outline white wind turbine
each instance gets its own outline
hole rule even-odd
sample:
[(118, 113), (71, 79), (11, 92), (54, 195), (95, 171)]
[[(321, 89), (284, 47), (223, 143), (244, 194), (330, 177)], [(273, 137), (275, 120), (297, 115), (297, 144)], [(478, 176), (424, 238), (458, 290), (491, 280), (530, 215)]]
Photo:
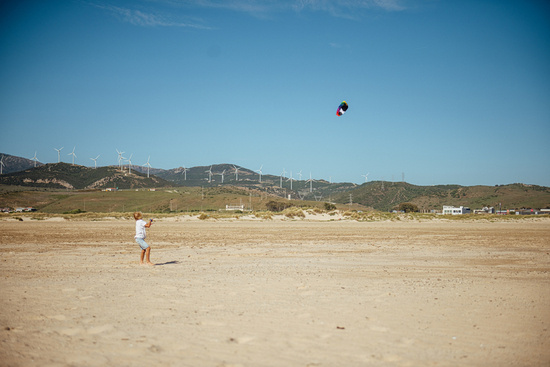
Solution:
[(121, 170), (123, 169), (122, 165), (123, 159), (126, 159), (121, 155), (126, 152), (117, 151), (119, 150), (117, 148), (116, 150), (118, 154), (118, 159), (119, 169)]
[(226, 170), (225, 169), (220, 173), (221, 177), (221, 182), (223, 185), (224, 179), (224, 175)]
[(131, 159), (133, 155), (133, 152), (128, 159), (129, 167), (128, 166), (129, 170), (129, 174), (131, 174), (131, 169), (132, 163)]
[(186, 176), (187, 168), (183, 167), (183, 169), (181, 173), (185, 174), (184, 175), (184, 179), (186, 182)]
[(261, 184), (262, 180), (261, 182), (262, 174), (262, 170), (263, 166), (262, 164), (259, 170), (256, 170), (256, 172), (259, 172), (259, 181)]
[(149, 178), (149, 171), (151, 167), (150, 162), (150, 155), (148, 158), (148, 161), (143, 165), (147, 167), (147, 178)]
[(75, 151), (75, 147), (74, 147), (72, 152), (67, 155), (71, 155), (73, 156), (72, 161), (72, 165), (74, 166), (76, 155), (74, 152)]
[(233, 166), (235, 174), (235, 180), (238, 181), (238, 173), (239, 169), (234, 165)]
[(97, 167), (97, 159), (98, 159), (100, 155), (99, 155), (95, 158), (89, 158), (94, 161), (94, 169), (98, 168)]
[(284, 168), (283, 169), (283, 170), (280, 177), (280, 188), (282, 188), (282, 185), (283, 177), (287, 178), (286, 177), (286, 172)]
[(36, 167), (36, 163), (38, 160), (36, 156), (37, 152), (35, 150), (35, 156), (34, 154), (33, 158), (31, 158), (34, 162), (34, 167)]
[(368, 173), (364, 175), (360, 175), (365, 178), (365, 184), (368, 180), (368, 175), (371, 173)]
[(209, 170), (208, 170), (204, 172), (208, 173), (208, 182), (211, 183), (212, 177), (213, 174), (211, 168), (212, 170), (212, 166), (210, 166)]
[(5, 165), (3, 161), (5, 156), (3, 154), (2, 157), (0, 160), (0, 175), (4, 174), (3, 173), (3, 168)]
[(57, 149), (55, 148), (53, 149), (57, 151), (58, 155), (58, 163), (60, 163), (60, 152), (63, 148), (64, 147)]
[[(124, 171), (124, 160), (128, 159), (127, 158), (121, 155), (120, 157), (119, 164), (119, 169), (122, 171)], [(123, 151), (122, 153), (124, 153)]]
[(300, 182), (302, 179), (302, 170), (300, 170), (298, 174)]
[(296, 180), (292, 177), (292, 172), (291, 170), (290, 175), (287, 181), (290, 181), (290, 190), (292, 190), (292, 182)]
[(310, 177), (306, 182), (306, 183), (309, 182), (310, 184), (310, 192), (312, 192), (312, 182), (314, 181), (311, 176), (311, 171), (310, 173)]

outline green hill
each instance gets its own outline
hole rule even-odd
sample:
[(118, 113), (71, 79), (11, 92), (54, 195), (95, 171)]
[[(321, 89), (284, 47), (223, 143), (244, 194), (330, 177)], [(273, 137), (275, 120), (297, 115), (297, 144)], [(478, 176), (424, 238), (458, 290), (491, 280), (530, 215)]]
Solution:
[(550, 208), (550, 188), (536, 185), (517, 184), (494, 186), (468, 186), (452, 185), (418, 186), (402, 182), (397, 183), (374, 181), (362, 185), (353, 190), (333, 196), (333, 200), (338, 203), (349, 203), (351, 193), (351, 201), (369, 207), (379, 210), (386, 211), (393, 209), (401, 203), (408, 202), (415, 204), (422, 210), (441, 210), (443, 205), (464, 206), (474, 209), (479, 209), (485, 206), (491, 207), (498, 207), (501, 203), (503, 208), (513, 209), (526, 208)]
[[(188, 187), (166, 188), (153, 191), (144, 189), (120, 190), (114, 192), (82, 190), (59, 190), (32, 188), (27, 189), (13, 186), (0, 186), (0, 207), (16, 208), (21, 207), (33, 207), (42, 213), (90, 212), (111, 213), (126, 213), (136, 211), (141, 211), (151, 213), (204, 212), (224, 210), (227, 205), (238, 206), (242, 205), (244, 210), (266, 210), (267, 203), (274, 201), (300, 206), (323, 208), (324, 203), (295, 200), (290, 202), (260, 191), (233, 187)], [(354, 209), (366, 209), (356, 205)]]
[(159, 187), (164, 187), (173, 186), (173, 184), (167, 181), (154, 176), (147, 178), (144, 174), (134, 171), (130, 173), (127, 171), (122, 171), (114, 167), (99, 167), (96, 169), (78, 165), (73, 165), (66, 163), (54, 163), (30, 168), (23, 171), (15, 172), (0, 176), (0, 184), (5, 185), (10, 185), (59, 189), (103, 189), (111, 187), (117, 187), (121, 189), (125, 189)]

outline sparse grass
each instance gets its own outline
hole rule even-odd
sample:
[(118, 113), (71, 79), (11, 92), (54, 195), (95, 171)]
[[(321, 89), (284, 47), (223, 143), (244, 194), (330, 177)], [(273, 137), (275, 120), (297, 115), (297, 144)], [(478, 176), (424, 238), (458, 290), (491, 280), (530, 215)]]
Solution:
[[(352, 220), (360, 222), (395, 221), (423, 221), (440, 220), (461, 222), (474, 221), (496, 222), (550, 219), (550, 215), (502, 215), (490, 214), (448, 215), (417, 213), (394, 213), (375, 211), (361, 212), (349, 211), (332, 211), (327, 214), (331, 216), (342, 215), (344, 220)], [(85, 212), (68, 214), (33, 212), (29, 213), (0, 213), (0, 220), (46, 220), (52, 218), (61, 218), (71, 221), (91, 221), (114, 220), (133, 220), (133, 212), (106, 212), (102, 213), (92, 212)], [(245, 219), (247, 215), (221, 211), (212, 211), (207, 213), (203, 212), (199, 213), (194, 212), (158, 213), (143, 212), (144, 218), (162, 219), (167, 218), (176, 218), (184, 216), (197, 217), (202, 220), (213, 219)], [(280, 215), (292, 219), (298, 218), (305, 219), (305, 212), (297, 207), (285, 209)], [(250, 213), (250, 215), (263, 220), (270, 220), (274, 219), (275, 214), (268, 211), (258, 211)], [(308, 210), (309, 213), (318, 213), (314, 210)]]
[(305, 214), (304, 214), (303, 210), (297, 207), (290, 207), (282, 211), (282, 214), (287, 217), (293, 219), (294, 217), (305, 218)]
[(257, 218), (265, 220), (272, 220), (273, 218), (273, 213), (269, 211), (260, 211), (258, 212), (254, 212), (253, 215)]

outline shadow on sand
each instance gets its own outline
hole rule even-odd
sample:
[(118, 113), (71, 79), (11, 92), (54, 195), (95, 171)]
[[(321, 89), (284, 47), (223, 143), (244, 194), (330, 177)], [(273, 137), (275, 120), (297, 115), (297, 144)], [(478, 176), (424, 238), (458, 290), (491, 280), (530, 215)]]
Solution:
[(175, 260), (174, 261), (170, 261), (162, 263), (156, 263), (155, 266), (171, 265), (175, 264), (179, 264), (182, 262)]

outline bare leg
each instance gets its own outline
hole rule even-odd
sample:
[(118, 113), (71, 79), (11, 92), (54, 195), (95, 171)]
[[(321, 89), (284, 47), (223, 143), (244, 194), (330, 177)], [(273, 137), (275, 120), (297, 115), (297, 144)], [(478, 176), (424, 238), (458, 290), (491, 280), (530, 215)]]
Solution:
[(146, 251), (147, 250), (142, 250), (140, 256), (140, 265), (143, 265), (144, 264), (143, 260), (144, 262), (144, 258)]
[(148, 247), (145, 251), (146, 257), (146, 261), (147, 265), (154, 265), (150, 260), (150, 253), (151, 247)]

